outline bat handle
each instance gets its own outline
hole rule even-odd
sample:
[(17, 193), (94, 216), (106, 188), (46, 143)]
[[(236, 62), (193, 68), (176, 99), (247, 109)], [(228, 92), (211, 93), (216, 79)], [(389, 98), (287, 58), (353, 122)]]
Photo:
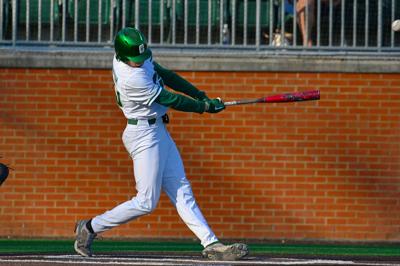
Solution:
[(226, 106), (230, 106), (238, 104), (237, 103), (237, 101), (231, 101), (227, 102), (224, 102), (225, 107)]

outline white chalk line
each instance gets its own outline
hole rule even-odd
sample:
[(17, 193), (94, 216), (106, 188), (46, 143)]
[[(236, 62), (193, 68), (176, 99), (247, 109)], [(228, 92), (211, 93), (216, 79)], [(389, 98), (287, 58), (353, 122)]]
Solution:
[[(377, 266), (393, 266), (397, 264), (374, 262), (359, 262), (339, 260), (319, 259), (304, 259), (282, 258), (273, 258), (268, 261), (245, 260), (241, 261), (213, 261), (193, 259), (175, 258), (154, 258), (132, 257), (123, 257), (119, 258), (108, 256), (96, 256), (89, 258), (83, 258), (78, 255), (61, 255), (39, 256), (26, 255), (13, 258), (8, 257), (5, 259), (0, 258), (0, 262), (36, 263), (72, 264), (113, 265), (143, 265), (143, 263), (156, 266), (160, 265), (186, 265), (189, 263), (193, 264), (212, 265), (261, 265), (322, 265), (320, 264), (329, 265), (354, 265)], [(26, 256), (26, 260), (22, 258)]]

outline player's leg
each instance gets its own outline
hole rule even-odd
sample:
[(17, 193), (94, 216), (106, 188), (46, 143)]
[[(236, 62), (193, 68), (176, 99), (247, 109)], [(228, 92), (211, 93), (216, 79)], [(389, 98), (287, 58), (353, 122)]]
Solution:
[(165, 164), (165, 160), (160, 159), (166, 148), (166, 143), (158, 140), (159, 134), (156, 129), (149, 129), (145, 134), (139, 133), (140, 137), (128, 135), (124, 136), (124, 143), (127, 149), (133, 158), (134, 172), (137, 193), (135, 197), (96, 217), (92, 219), (92, 226), (95, 233), (103, 232), (112, 228), (130, 221), (141, 216), (151, 213), (155, 208), (158, 202), (160, 196), (162, 179), (162, 174)]
[(196, 236), (200, 239), (201, 243), (205, 248), (202, 253), (204, 257), (215, 260), (236, 260), (248, 255), (248, 247), (244, 244), (224, 245), (218, 241), (218, 239), (210, 228), (200, 210), (195, 200), (190, 184), (185, 175), (183, 164), (179, 153), (174, 143), (168, 153), (168, 159), (164, 173), (162, 187), (169, 197), (171, 201), (175, 206), (181, 218)]
[(175, 145), (171, 140), (172, 144), (168, 153), (167, 164), (166, 164), (163, 176), (162, 187), (176, 208), (180, 216), (185, 223), (200, 240), (202, 245), (206, 246), (214, 242), (219, 241), (208, 225), (195, 200), (190, 184), (185, 175), (183, 164), (180, 155)]
[(133, 198), (100, 215), (99, 215), (88, 221), (78, 221), (75, 229), (76, 233), (75, 250), (80, 254), (84, 256), (92, 256), (91, 247), (92, 242), (98, 233), (105, 231), (141, 216), (149, 213), (155, 208), (160, 196), (162, 178), (162, 174), (165, 162), (159, 160), (161, 154), (166, 148), (165, 143), (159, 141), (155, 141), (157, 136), (157, 130), (145, 132), (148, 134), (141, 134), (144, 132), (130, 132), (125, 130), (123, 138), (126, 147), (133, 159), (135, 178), (136, 183), (137, 195)]
[(138, 157), (134, 159), (134, 168), (137, 192), (136, 196), (131, 199), (100, 215), (93, 218), (91, 222), (94, 232), (99, 233), (128, 222), (134, 219), (152, 212), (155, 208), (159, 200), (161, 187), (161, 178), (158, 166), (157, 147), (152, 147), (154, 148), (142, 152)]

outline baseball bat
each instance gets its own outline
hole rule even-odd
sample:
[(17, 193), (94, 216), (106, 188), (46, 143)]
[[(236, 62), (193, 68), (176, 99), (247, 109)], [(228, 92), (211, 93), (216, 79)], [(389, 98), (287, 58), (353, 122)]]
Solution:
[(272, 103), (293, 102), (302, 101), (319, 100), (320, 98), (320, 91), (318, 90), (313, 90), (311, 91), (297, 92), (281, 94), (273, 95), (255, 99), (243, 99), (234, 101), (224, 102), (224, 106), (229, 106), (246, 104), (259, 103)]

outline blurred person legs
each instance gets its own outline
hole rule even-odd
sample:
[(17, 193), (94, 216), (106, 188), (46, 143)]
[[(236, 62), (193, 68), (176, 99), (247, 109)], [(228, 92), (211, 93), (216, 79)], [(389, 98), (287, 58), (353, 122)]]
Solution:
[(315, 0), (299, 0), (296, 4), (296, 8), (298, 23), (301, 33), (303, 44), (303, 46), (310, 47), (311, 47), (313, 43), (311, 35), (315, 20), (314, 12)]
[[(296, 8), (298, 23), (301, 33), (303, 44), (303, 46), (307, 47), (311, 47), (314, 41), (313, 38), (315, 22), (316, 12), (316, 5), (318, 0), (298, 0), (296, 3)], [(320, 3), (328, 6), (332, 3), (333, 7), (337, 7), (341, 0), (320, 0)]]

